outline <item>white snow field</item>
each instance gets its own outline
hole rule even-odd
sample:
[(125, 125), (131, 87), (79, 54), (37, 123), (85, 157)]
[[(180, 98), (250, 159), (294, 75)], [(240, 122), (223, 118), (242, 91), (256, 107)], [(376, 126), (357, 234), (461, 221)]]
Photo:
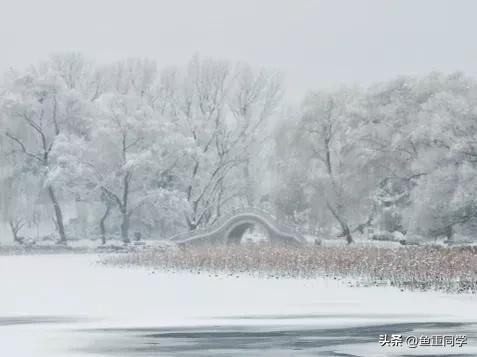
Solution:
[[(137, 268), (115, 268), (97, 264), (98, 255), (38, 255), (34, 256), (0, 256), (0, 357), (131, 356), (309, 356), (357, 356), (444, 355), (477, 356), (477, 296), (465, 295), (449, 295), (433, 292), (402, 292), (397, 289), (380, 287), (348, 287), (347, 283), (332, 280), (262, 279), (240, 276), (211, 276), (207, 274), (163, 273)], [(468, 336), (468, 344), (462, 347), (380, 347), (378, 336), (385, 333), (424, 334), (463, 334)]]

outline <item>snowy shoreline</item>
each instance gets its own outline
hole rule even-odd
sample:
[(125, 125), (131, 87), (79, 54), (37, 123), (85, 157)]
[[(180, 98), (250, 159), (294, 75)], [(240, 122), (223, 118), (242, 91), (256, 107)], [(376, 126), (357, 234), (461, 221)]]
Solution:
[[(404, 323), (452, 323), (465, 324), (464, 330), (477, 322), (477, 295), (453, 295), (435, 292), (402, 292), (394, 288), (352, 288), (332, 279), (261, 279), (243, 276), (237, 277), (199, 275), (188, 273), (154, 273), (148, 268), (119, 268), (97, 264), (101, 256), (94, 254), (57, 255), (0, 256), (0, 279), (2, 286), (0, 297), (0, 317), (12, 319), (51, 318), (50, 324), (33, 320), (32, 324), (19, 324), (0, 326), (0, 343), (10, 356), (66, 356), (65, 349), (75, 349), (67, 356), (103, 356), (94, 352), (95, 340), (105, 343), (110, 339), (113, 347), (127, 344), (133, 336), (146, 334), (141, 329), (162, 329), (160, 334), (188, 327), (201, 330), (218, 329), (218, 337), (224, 329), (280, 330), (307, 329), (357, 328), (361, 326), (382, 326)], [(132, 335), (124, 335), (115, 329), (129, 329)], [(365, 345), (375, 349), (379, 348), (377, 341)], [(70, 321), (55, 321), (55, 317), (69, 317)], [(447, 332), (452, 334), (460, 328), (455, 327)], [(47, 342), (55, 339), (54, 347)], [(464, 351), (477, 352), (469, 347)], [(135, 339), (135, 343), (144, 343)]]
[(424, 291), (433, 290), (459, 294), (477, 293), (477, 247), (439, 247), (425, 246), (403, 247), (385, 247), (365, 244), (348, 246), (271, 246), (247, 245), (236, 246), (204, 246), (175, 249), (152, 248), (120, 255), (104, 256), (102, 262), (109, 265), (127, 268), (143, 267), (160, 272), (188, 272), (218, 276), (224, 275), (234, 277), (240, 275), (248, 275), (252, 277), (283, 279), (281, 278), (315, 279), (328, 278), (347, 282), (351, 286), (390, 286), (406, 290)]

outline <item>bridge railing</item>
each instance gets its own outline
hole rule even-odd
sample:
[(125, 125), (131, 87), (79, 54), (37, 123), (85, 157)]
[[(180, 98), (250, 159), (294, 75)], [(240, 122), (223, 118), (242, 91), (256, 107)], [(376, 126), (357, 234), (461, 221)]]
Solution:
[(254, 207), (243, 207), (241, 208), (237, 208), (231, 211), (226, 215), (222, 216), (218, 219), (213, 224), (191, 231), (180, 233), (170, 238), (170, 240), (175, 241), (185, 239), (193, 236), (207, 234), (212, 232), (221, 226), (229, 220), (235, 216), (241, 214), (255, 214), (260, 216), (269, 221), (272, 226), (274, 226), (283, 233), (292, 235), (295, 234), (303, 234), (303, 230), (299, 226), (295, 225), (285, 224), (278, 219), (272, 212), (260, 208)]

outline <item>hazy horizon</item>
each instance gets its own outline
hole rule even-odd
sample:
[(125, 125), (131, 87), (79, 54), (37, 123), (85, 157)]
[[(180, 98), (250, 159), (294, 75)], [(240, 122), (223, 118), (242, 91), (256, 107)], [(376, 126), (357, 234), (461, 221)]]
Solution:
[(0, 71), (26, 66), (57, 52), (77, 51), (98, 62), (105, 62), (130, 57), (145, 57), (157, 60), (160, 66), (185, 64), (195, 53), (208, 57), (247, 62), (253, 65), (277, 69), (284, 73), (288, 89), (288, 97), (294, 100), (300, 99), (307, 90), (357, 84), (364, 85), (402, 75), (413, 75), (437, 71), (449, 72), (462, 71), (477, 77), (477, 47), (470, 37), (477, 29), (477, 25), (471, 17), (477, 9), (477, 3), (469, 1), (431, 1), (410, 1), (386, 2), (371, 0), (356, 2), (334, 1), (245, 1), (229, 3), (216, 0), (208, 0), (197, 2), (177, 1), (173, 2), (140, 0), (135, 2), (106, 0), (99, 2), (88, 0), (76, 3), (53, 0), (42, 1), (20, 0), (1, 2), (0, 10), (0, 41), (3, 45), (3, 54), (0, 58)]

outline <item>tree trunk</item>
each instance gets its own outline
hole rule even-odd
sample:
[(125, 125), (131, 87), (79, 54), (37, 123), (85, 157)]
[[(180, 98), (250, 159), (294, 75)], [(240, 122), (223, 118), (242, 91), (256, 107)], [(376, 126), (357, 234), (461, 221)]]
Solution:
[(446, 236), (448, 241), (452, 241), (453, 240), (453, 236), (454, 232), (453, 225), (449, 225), (447, 228), (446, 232)]
[(58, 202), (56, 197), (52, 186), (48, 186), (47, 190), (51, 201), (53, 205), (55, 213), (55, 218), (57, 225), (58, 232), (60, 237), (60, 243), (66, 243), (67, 240), (64, 227), (63, 216), (61, 208)]
[(106, 243), (106, 233), (105, 222), (109, 215), (111, 210), (111, 206), (110, 204), (106, 204), (106, 209), (103, 215), (100, 220), (99, 225), (100, 227), (101, 241), (103, 245)]
[(14, 242), (15, 242), (19, 244), (23, 244), (23, 239), (22, 239), (18, 237), (18, 233), (20, 230), (22, 225), (19, 222), (9, 221), (9, 225), (13, 236)]
[(347, 223), (344, 218), (340, 216), (336, 210), (327, 202), (327, 206), (330, 211), (335, 218), (339, 223), (341, 227), (342, 231), (341, 235), (339, 236), (345, 237), (347, 244), (350, 244), (354, 242), (353, 238), (352, 237), (350, 229)]
[(120, 210), (122, 215), (121, 232), (121, 238), (124, 243), (128, 243), (130, 242), (128, 234), (129, 232), (129, 223), (130, 214), (128, 211), (129, 184), (132, 176), (132, 172), (127, 172), (123, 179), (123, 192), (122, 203), (120, 203)]
[(342, 225), (343, 233), (342, 233), (346, 240), (347, 244), (350, 244), (354, 242), (354, 241), (351, 234), (350, 230), (347, 224), (345, 223), (346, 224)]
[[(325, 153), (325, 163), (328, 175), (334, 191), (337, 196), (340, 191), (335, 180), (333, 172), (332, 160), (330, 147), (331, 137), (328, 136), (324, 141)], [(327, 206), (330, 211), (335, 218), (339, 223), (341, 227), (342, 231), (340, 236), (344, 236), (346, 240), (347, 244), (352, 244), (353, 240), (350, 229), (346, 221), (338, 212), (338, 210), (335, 210), (327, 200)]]
[(11, 230), (14, 242), (18, 242), (17, 234), (14, 223), (11, 221), (9, 221), (9, 225)]
[(129, 232), (129, 219), (130, 217), (127, 211), (122, 211), (121, 214), (122, 214), (121, 233), (121, 238), (124, 243), (128, 243), (130, 242), (128, 234)]

